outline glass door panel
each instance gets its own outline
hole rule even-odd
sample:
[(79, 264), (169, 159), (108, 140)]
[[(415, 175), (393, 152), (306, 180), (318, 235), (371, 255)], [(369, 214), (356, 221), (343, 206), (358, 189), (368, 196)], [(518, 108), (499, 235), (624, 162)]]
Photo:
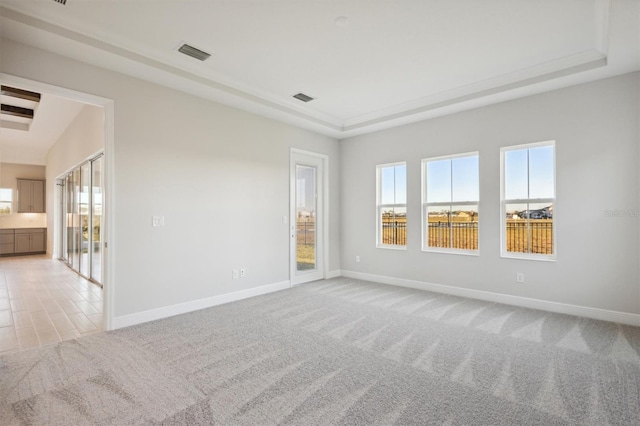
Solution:
[(70, 174), (64, 178), (64, 198), (63, 221), (63, 231), (62, 229), (64, 243), (63, 244), (64, 250), (63, 257), (67, 264), (71, 264), (72, 258), (72, 246), (71, 248), (72, 241), (70, 233), (72, 228), (71, 224), (72, 212), (72, 203), (73, 199), (72, 190), (72, 175)]
[(89, 218), (90, 212), (89, 208), (91, 180), (90, 163), (86, 163), (80, 167), (80, 183), (79, 204), (78, 208), (79, 214), (79, 232), (80, 248), (79, 246), (80, 257), (79, 272), (86, 276), (90, 276), (89, 265), (89, 228)]
[(316, 195), (316, 168), (310, 166), (296, 165), (296, 247), (297, 271), (308, 271), (316, 269)]
[(102, 231), (103, 194), (102, 163), (102, 156), (92, 162), (92, 184), (91, 203), (92, 207), (91, 254), (91, 278), (96, 282), (101, 283), (102, 277), (101, 271), (102, 261)]
[(80, 244), (79, 240), (80, 234), (79, 222), (80, 188), (80, 169), (75, 169), (72, 174), (73, 183), (72, 186), (72, 194), (73, 200), (71, 217), (71, 228), (72, 226), (70, 246), (72, 247), (72, 260), (71, 264), (74, 269), (79, 270), (80, 260)]
[(100, 284), (102, 280), (102, 267), (103, 261), (102, 240), (104, 220), (103, 211), (103, 186), (104, 182), (103, 171), (103, 156), (102, 155), (78, 167), (69, 173), (61, 180), (64, 184), (61, 206), (62, 220), (62, 253), (61, 258), (74, 270), (84, 276)]

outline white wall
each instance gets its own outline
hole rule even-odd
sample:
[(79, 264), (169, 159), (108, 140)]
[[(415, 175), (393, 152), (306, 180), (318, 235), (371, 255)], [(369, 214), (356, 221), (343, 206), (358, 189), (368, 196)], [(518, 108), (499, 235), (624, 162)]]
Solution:
[[(67, 88), (115, 100), (115, 147), (111, 154), (115, 167), (115, 198), (106, 201), (115, 203), (115, 240), (108, 243), (115, 266), (114, 287), (114, 308), (116, 317), (288, 280), (289, 250), (288, 225), (282, 225), (282, 216), (287, 216), (289, 209), (289, 148), (294, 147), (326, 154), (330, 157), (330, 270), (340, 269), (339, 224), (339, 178), (338, 141), (163, 87), (82, 63), (3, 39), (0, 70), (5, 73)], [(247, 277), (232, 281), (231, 269), (246, 267)], [(165, 227), (151, 227), (153, 215), (165, 216)]]
[(47, 213), (17, 213), (18, 204), (17, 179), (28, 179), (45, 180), (45, 167), (40, 165), (34, 165), (7, 163), (1, 163), (0, 174), (0, 187), (13, 189), (13, 198), (12, 213), (9, 215), (0, 215), (0, 229), (15, 228), (42, 228), (46, 227), (47, 217)]
[[(508, 102), (341, 141), (342, 270), (452, 286), (636, 314), (640, 313), (639, 258), (639, 222), (637, 216), (607, 217), (604, 209), (637, 211), (639, 207), (639, 106), (640, 72)], [(557, 262), (547, 262), (504, 259), (500, 257), (500, 147), (549, 140), (556, 140), (557, 174), (557, 200), (554, 216), (557, 232)], [(420, 159), (479, 150), (480, 160), (480, 254), (478, 257), (421, 252)], [(408, 161), (408, 250), (402, 251), (375, 248), (375, 165), (398, 161)], [(516, 272), (525, 272), (526, 284), (515, 284)], [(355, 255), (361, 256), (361, 263), (355, 263)]]
[(58, 208), (60, 200), (57, 183), (59, 177), (84, 161), (93, 157), (104, 149), (104, 110), (100, 106), (84, 105), (79, 113), (48, 152), (46, 160), (47, 192), (47, 225), (48, 229), (47, 244), (47, 254), (52, 255), (54, 251), (54, 227), (60, 220)]

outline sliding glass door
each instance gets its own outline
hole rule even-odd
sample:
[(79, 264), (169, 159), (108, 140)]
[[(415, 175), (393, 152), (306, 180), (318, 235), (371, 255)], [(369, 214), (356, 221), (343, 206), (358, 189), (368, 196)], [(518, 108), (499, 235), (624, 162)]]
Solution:
[(79, 236), (80, 242), (79, 257), (80, 261), (79, 266), (79, 272), (85, 276), (90, 277), (90, 259), (91, 251), (89, 247), (89, 241), (90, 237), (89, 232), (89, 220), (90, 212), (89, 207), (90, 201), (89, 199), (90, 193), (89, 189), (91, 185), (90, 163), (81, 165), (80, 170), (79, 204), (78, 208), (80, 229)]
[(101, 155), (79, 166), (70, 172), (58, 182), (62, 187), (62, 227), (61, 258), (73, 269), (81, 275), (100, 284), (102, 279), (102, 241), (103, 181), (102, 168), (103, 156)]
[(103, 157), (101, 156), (92, 162), (91, 208), (91, 221), (92, 225), (91, 232), (91, 269), (90, 278), (99, 283), (102, 283), (102, 243), (103, 223), (102, 218), (103, 208)]

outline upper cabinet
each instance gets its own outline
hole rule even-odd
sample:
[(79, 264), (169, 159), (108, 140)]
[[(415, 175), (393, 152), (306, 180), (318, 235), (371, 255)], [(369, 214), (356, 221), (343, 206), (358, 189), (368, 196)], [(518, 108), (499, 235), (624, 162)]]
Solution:
[(17, 213), (45, 213), (45, 181), (41, 180), (18, 179), (17, 183), (18, 189), (18, 206)]

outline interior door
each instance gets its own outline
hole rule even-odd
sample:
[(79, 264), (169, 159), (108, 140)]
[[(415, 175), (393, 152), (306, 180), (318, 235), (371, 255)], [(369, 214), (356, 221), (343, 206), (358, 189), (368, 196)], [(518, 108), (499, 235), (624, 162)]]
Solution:
[(290, 198), (291, 208), (290, 220), (291, 256), (290, 262), (291, 268), (291, 284), (295, 285), (324, 278), (324, 235), (323, 194), (324, 161), (322, 157), (292, 151), (291, 162), (291, 194)]

